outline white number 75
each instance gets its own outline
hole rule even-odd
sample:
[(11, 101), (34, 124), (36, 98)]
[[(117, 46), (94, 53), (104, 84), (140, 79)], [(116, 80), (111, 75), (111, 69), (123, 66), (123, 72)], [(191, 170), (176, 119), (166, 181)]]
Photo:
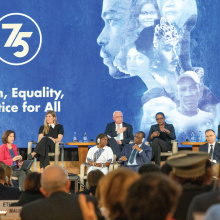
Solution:
[[(18, 51), (13, 54), (17, 57), (23, 58), (22, 57), (26, 56), (29, 51), (29, 46), (27, 42), (22, 39), (23, 38), (30, 38), (33, 32), (19, 32), (19, 31), (23, 24), (19, 24), (20, 23), (16, 24), (2, 24), (2, 29), (13, 29), (7, 41), (4, 46), (5, 47), (15, 47), (22, 46), (23, 48), (23, 50), (22, 51)], [(13, 42), (14, 40), (14, 44)]]

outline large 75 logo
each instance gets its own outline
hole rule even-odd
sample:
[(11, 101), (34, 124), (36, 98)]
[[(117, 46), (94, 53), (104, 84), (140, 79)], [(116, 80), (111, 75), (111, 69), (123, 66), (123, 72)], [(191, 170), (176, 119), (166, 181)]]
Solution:
[(12, 29), (12, 31), (9, 37), (4, 46), (5, 47), (17, 47), (21, 45), (23, 48), (23, 50), (22, 51), (18, 51), (13, 54), (17, 57), (24, 57), (28, 54), (29, 50), (29, 46), (27, 42), (21, 38), (30, 38), (33, 32), (19, 32), (23, 24), (2, 24), (2, 29)]
[(0, 18), (0, 60), (10, 65), (22, 65), (27, 63), (34, 59), (39, 52), (42, 44), (42, 36), (41, 31), (38, 25), (35, 20), (33, 20), (30, 16), (20, 13), (12, 13), (4, 16)]

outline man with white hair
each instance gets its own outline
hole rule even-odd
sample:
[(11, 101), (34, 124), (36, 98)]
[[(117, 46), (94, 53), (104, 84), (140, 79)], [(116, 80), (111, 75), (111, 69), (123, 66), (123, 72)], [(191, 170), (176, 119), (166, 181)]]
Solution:
[(123, 115), (121, 111), (115, 111), (113, 114), (113, 120), (116, 121), (108, 124), (107, 123), (106, 129), (104, 133), (108, 136), (109, 140), (108, 146), (109, 145), (112, 149), (113, 153), (116, 154), (117, 159), (120, 155), (123, 148), (125, 144), (127, 144), (132, 140), (134, 140), (133, 131), (133, 130), (132, 126), (128, 124), (123, 122)]
[(23, 208), (20, 215), (22, 220), (44, 220), (53, 219), (53, 220), (70, 219), (83, 220), (82, 214), (79, 206), (78, 199), (78, 195), (69, 195), (70, 189), (70, 182), (65, 171), (61, 167), (57, 166), (51, 166), (46, 168), (42, 174), (41, 181), (41, 186), (40, 190), (46, 198), (37, 200), (26, 205)]
[(204, 135), (206, 128), (215, 128), (214, 117), (211, 113), (203, 111), (199, 109), (199, 101), (203, 95), (203, 90), (204, 88), (202, 83), (197, 74), (193, 71), (187, 71), (180, 75), (177, 80), (177, 98), (179, 101), (179, 107), (171, 111), (167, 115), (167, 119), (170, 123), (174, 124), (178, 131), (179, 137), (177, 137), (178, 141), (184, 141), (191, 138), (191, 134), (193, 131), (195, 136), (200, 130), (202, 135), (203, 133)]

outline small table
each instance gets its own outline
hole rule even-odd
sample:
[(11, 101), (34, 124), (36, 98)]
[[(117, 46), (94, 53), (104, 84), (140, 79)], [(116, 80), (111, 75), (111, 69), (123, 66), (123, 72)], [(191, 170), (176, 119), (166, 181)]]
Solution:
[(193, 142), (187, 141), (185, 142), (181, 142), (181, 145), (192, 145), (192, 151), (198, 152), (199, 150), (200, 145), (206, 144), (208, 142)]
[(69, 142), (65, 144), (68, 145), (78, 146), (79, 163), (79, 167), (80, 167), (82, 163), (86, 161), (86, 157), (88, 152), (88, 146), (95, 146), (96, 144), (96, 142), (92, 141), (88, 142)]

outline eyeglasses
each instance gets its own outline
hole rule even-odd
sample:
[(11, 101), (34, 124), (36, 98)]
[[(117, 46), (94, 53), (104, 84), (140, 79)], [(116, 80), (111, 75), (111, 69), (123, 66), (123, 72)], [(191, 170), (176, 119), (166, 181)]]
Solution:
[(157, 121), (165, 119), (163, 118), (156, 118)]

